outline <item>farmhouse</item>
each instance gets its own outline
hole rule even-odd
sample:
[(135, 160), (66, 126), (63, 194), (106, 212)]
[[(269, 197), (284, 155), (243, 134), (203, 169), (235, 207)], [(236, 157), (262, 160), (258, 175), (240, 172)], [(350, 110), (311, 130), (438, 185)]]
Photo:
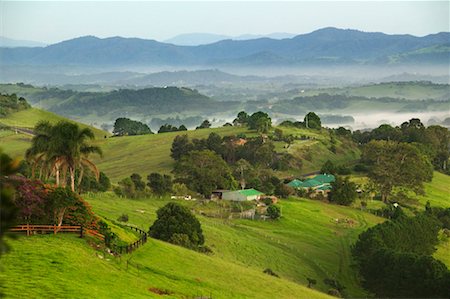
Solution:
[(307, 189), (311, 189), (317, 191), (321, 193), (329, 192), (331, 190), (331, 186), (330, 184), (335, 181), (335, 176), (330, 174), (319, 174), (312, 178), (307, 179), (302, 182), (302, 181), (295, 179), (287, 184), (289, 186), (296, 189), (301, 189), (299, 188)]
[(263, 193), (257, 190), (253, 189), (246, 189), (242, 190), (232, 191), (227, 191), (222, 193), (222, 200), (239, 201), (245, 201), (258, 200), (263, 194)]

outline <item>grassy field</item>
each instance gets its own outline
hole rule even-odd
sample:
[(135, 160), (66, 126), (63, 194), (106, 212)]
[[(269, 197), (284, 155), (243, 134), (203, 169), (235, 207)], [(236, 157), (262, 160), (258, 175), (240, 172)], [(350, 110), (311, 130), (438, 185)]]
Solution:
[[(151, 240), (131, 256), (123, 256), (121, 260), (107, 255), (104, 259), (102, 254), (91, 248), (84, 240), (72, 235), (48, 235), (44, 236), (22, 237), (10, 243), (12, 247), (11, 252), (2, 257), (1, 285), (0, 290), (9, 298), (161, 298), (149, 289), (169, 290), (171, 294), (163, 298), (194, 298), (200, 295), (216, 298), (266, 298), (275, 293), (281, 298), (328, 298), (326, 295), (283, 279), (277, 279), (263, 273), (185, 249), (158, 241)], [(125, 266), (128, 258), (134, 265), (139, 264), (139, 269), (133, 265)]]
[(450, 176), (438, 172), (434, 172), (432, 182), (423, 184), (425, 185), (425, 196), (418, 196), (419, 201), (421, 205), (425, 205), (427, 201), (430, 201), (431, 206), (443, 207), (446, 208), (450, 207)]
[[(370, 214), (352, 208), (330, 205), (317, 201), (302, 199), (290, 199), (281, 202), (283, 218), (276, 222), (269, 221), (233, 220), (205, 217), (199, 214), (209, 209), (215, 203), (203, 204), (191, 202), (182, 202), (195, 210), (202, 224), (207, 244), (214, 252), (213, 257), (259, 271), (270, 268), (283, 278), (301, 284), (306, 284), (306, 278), (311, 277), (318, 281), (317, 288), (323, 291), (330, 289), (322, 283), (324, 278), (333, 278), (337, 279), (346, 286), (348, 294), (352, 296), (362, 296), (367, 295), (357, 283), (356, 274), (351, 266), (350, 245), (355, 241), (358, 234), (372, 225), (379, 223), (382, 219)], [(109, 219), (116, 219), (123, 213), (128, 214), (129, 222), (143, 228), (148, 228), (155, 219), (155, 210), (168, 202), (167, 200), (147, 199), (119, 199), (111, 193), (105, 193), (85, 197), (92, 206), (94, 211), (98, 214)], [(355, 222), (353, 226), (334, 223), (336, 219), (351, 219)]]

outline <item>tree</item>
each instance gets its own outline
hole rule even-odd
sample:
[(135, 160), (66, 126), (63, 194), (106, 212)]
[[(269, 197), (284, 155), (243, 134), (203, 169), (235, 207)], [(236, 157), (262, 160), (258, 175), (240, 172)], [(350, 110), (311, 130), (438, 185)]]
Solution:
[(177, 161), (183, 156), (190, 152), (193, 148), (193, 147), (192, 143), (190, 143), (187, 135), (177, 135), (174, 139), (172, 144), (171, 151), (171, 157), (175, 160)]
[(385, 140), (400, 141), (401, 139), (402, 134), (401, 130), (397, 127), (393, 127), (387, 124), (382, 124), (377, 128), (371, 131), (371, 138), (377, 140)]
[(161, 196), (162, 195), (172, 192), (172, 187), (173, 185), (171, 176), (167, 175), (162, 175), (158, 173), (152, 173), (147, 177), (148, 181), (147, 185), (151, 188), (154, 193)]
[(272, 123), (271, 119), (268, 114), (260, 111), (253, 113), (248, 119), (248, 125), (249, 129), (255, 130), (262, 133), (267, 133), (270, 128)]
[(207, 149), (208, 149), (215, 152), (220, 155), (224, 152), (222, 139), (217, 133), (211, 132), (206, 140), (206, 145)]
[(433, 168), (430, 162), (425, 155), (421, 154), (419, 150), (413, 145), (405, 143), (399, 143), (391, 141), (371, 141), (363, 149), (362, 159), (367, 163), (370, 168), (368, 173), (369, 179), (379, 188), (382, 199), (385, 203), (395, 187), (402, 187), (407, 188), (417, 193), (423, 193), (423, 182), (431, 180), (433, 173)]
[(204, 238), (200, 222), (197, 219), (187, 208), (177, 203), (171, 202), (157, 210), (157, 219), (150, 228), (149, 232), (151, 237), (168, 242), (173, 241), (171, 242), (179, 241), (178, 244), (181, 245), (186, 244), (185, 239), (182, 235), (186, 235), (189, 240), (189, 244), (196, 246), (204, 245)]
[(142, 178), (139, 174), (135, 173), (133, 173), (130, 177), (134, 185), (136, 191), (143, 191), (145, 188), (145, 184), (142, 180)]
[(336, 174), (337, 172), (337, 168), (335, 164), (330, 160), (327, 160), (323, 165), (320, 171), (321, 173), (328, 174)]
[(158, 134), (161, 133), (169, 132), (178, 131), (178, 128), (169, 124), (165, 124), (163, 125), (162, 125), (158, 131)]
[[(87, 128), (82, 129), (76, 124), (64, 121), (59, 122), (55, 125), (51, 125), (50, 122), (39, 122), (35, 127), (36, 134), (33, 138), (31, 148), (27, 150), (26, 156), (30, 160), (34, 167), (39, 164), (43, 167), (51, 170), (47, 175), (54, 174), (56, 181), (56, 186), (65, 186), (67, 172), (69, 172), (69, 179), (72, 191), (75, 191), (75, 172), (78, 168), (80, 172), (78, 179), (77, 186), (81, 183), (85, 168), (89, 168), (95, 175), (98, 180), (99, 172), (95, 164), (88, 159), (89, 155), (94, 153), (102, 155), (101, 149), (97, 146), (90, 145), (87, 141), (89, 139), (94, 139), (94, 135), (91, 129)], [(62, 180), (59, 179), (62, 174)]]
[(449, 131), (447, 128), (439, 126), (428, 126), (425, 131), (426, 135), (427, 143), (432, 147), (433, 151), (433, 155), (431, 158), (434, 165), (436, 169), (446, 171), (448, 168), (448, 162), (450, 155), (449, 143), (450, 135)]
[(13, 160), (0, 149), (0, 255), (8, 250), (8, 246), (5, 242), (5, 237), (7, 236), (9, 228), (15, 224), (16, 220), (17, 209), (13, 201), (14, 187), (10, 181), (9, 176), (14, 174), (17, 170), (19, 164), (17, 160)]
[(180, 124), (180, 128), (179, 126), (178, 131), (187, 131), (187, 130), (186, 126), (182, 124), (181, 126)]
[(330, 184), (332, 188), (329, 194), (329, 198), (331, 202), (334, 202), (340, 205), (345, 205), (347, 206), (353, 203), (357, 196), (356, 188), (357, 190), (356, 184), (350, 181), (347, 177), (343, 178), (339, 176), (337, 176), (335, 181)]
[(116, 136), (132, 135), (136, 135), (153, 134), (153, 133), (147, 125), (141, 122), (132, 120), (127, 118), (117, 118), (114, 124), (113, 134)]
[(238, 113), (237, 117), (233, 120), (233, 124), (236, 126), (239, 126), (247, 124), (249, 119), (249, 115), (244, 111), (242, 111)]
[(175, 165), (174, 172), (176, 175), (178, 182), (185, 183), (188, 187), (188, 188), (206, 196), (210, 196), (213, 190), (218, 188), (229, 189), (233, 189), (236, 187), (236, 183), (227, 164), (225, 162), (219, 155), (209, 150), (204, 150), (200, 151), (193, 151), (182, 157)]
[(199, 125), (201, 126), (196, 127), (196, 129), (200, 129), (209, 128), (211, 127), (211, 122), (210, 124), (209, 120), (205, 120)]
[(283, 130), (279, 129), (280, 128), (275, 128), (274, 133), (274, 140), (278, 141), (282, 141), (283, 139)]
[(124, 196), (130, 198), (134, 198), (136, 195), (136, 189), (134, 184), (130, 177), (128, 177), (118, 182), (119, 187), (114, 189), (115, 193), (118, 195)]
[(267, 209), (267, 214), (270, 218), (275, 220), (276, 219), (280, 218), (281, 214), (281, 211), (279, 207), (275, 205), (270, 205)]
[(49, 210), (53, 211), (53, 216), (55, 223), (59, 226), (61, 226), (65, 216), (67, 209), (71, 206), (73, 206), (78, 199), (76, 194), (68, 189), (59, 187), (51, 191), (48, 196), (47, 203), (49, 206)]
[(249, 129), (256, 130), (259, 132), (267, 133), (268, 129), (270, 129), (271, 125), (271, 119), (267, 113), (260, 111), (258, 111), (249, 116), (247, 122)]
[(287, 198), (292, 195), (294, 194), (295, 190), (289, 186), (281, 182), (275, 186), (275, 190), (274, 191), (275, 195), (280, 197), (283, 198)]
[(304, 118), (304, 121), (306, 128), (317, 129), (321, 129), (321, 121), (319, 116), (313, 112), (309, 112)]

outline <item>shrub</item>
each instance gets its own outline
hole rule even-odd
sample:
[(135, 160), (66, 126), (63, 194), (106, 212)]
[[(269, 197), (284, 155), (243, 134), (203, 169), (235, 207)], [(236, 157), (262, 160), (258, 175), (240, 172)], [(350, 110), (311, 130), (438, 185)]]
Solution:
[(276, 219), (280, 218), (281, 214), (281, 211), (279, 207), (275, 205), (270, 205), (267, 209), (267, 213), (270, 218), (272, 219)]
[(193, 245), (189, 238), (190, 237), (186, 234), (184, 234), (174, 233), (169, 240), (169, 242), (175, 245), (181, 246), (187, 248), (193, 248)]
[(123, 215), (119, 216), (117, 220), (123, 222), (128, 222), (129, 218), (127, 214), (121, 214)]
[(264, 273), (275, 277), (279, 277), (279, 275), (275, 273), (272, 269), (268, 268), (267, 268), (262, 272)]
[[(175, 202), (170, 202), (157, 211), (157, 219), (150, 228), (150, 236), (154, 238), (169, 242), (174, 241), (181, 242), (183, 237), (179, 236), (180, 235), (185, 234), (194, 248), (204, 243), (204, 238), (200, 223), (194, 215), (186, 208)], [(178, 236), (174, 236), (176, 233)]]

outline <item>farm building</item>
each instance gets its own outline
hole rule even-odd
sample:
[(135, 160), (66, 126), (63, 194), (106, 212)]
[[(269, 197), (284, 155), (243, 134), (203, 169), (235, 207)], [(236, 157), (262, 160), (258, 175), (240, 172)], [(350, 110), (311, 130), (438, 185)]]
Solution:
[(287, 185), (290, 187), (295, 188), (299, 188), (303, 186), (302, 183), (303, 182), (297, 179), (294, 179), (294, 180), (288, 183)]
[(326, 184), (330, 184), (330, 183), (335, 181), (335, 176), (330, 174), (320, 174), (316, 176), (313, 179), (321, 183)]
[(298, 189), (302, 188), (307, 189), (319, 190), (323, 192), (327, 192), (327, 191), (331, 190), (331, 185), (329, 184), (335, 181), (335, 176), (330, 174), (319, 174), (312, 178), (307, 179), (302, 182), (302, 181), (295, 179), (289, 183), (287, 185), (293, 188)]
[(246, 189), (242, 190), (232, 191), (223, 192), (222, 195), (222, 200), (239, 201), (245, 201), (258, 200), (263, 194), (263, 193), (257, 190), (253, 189)]

